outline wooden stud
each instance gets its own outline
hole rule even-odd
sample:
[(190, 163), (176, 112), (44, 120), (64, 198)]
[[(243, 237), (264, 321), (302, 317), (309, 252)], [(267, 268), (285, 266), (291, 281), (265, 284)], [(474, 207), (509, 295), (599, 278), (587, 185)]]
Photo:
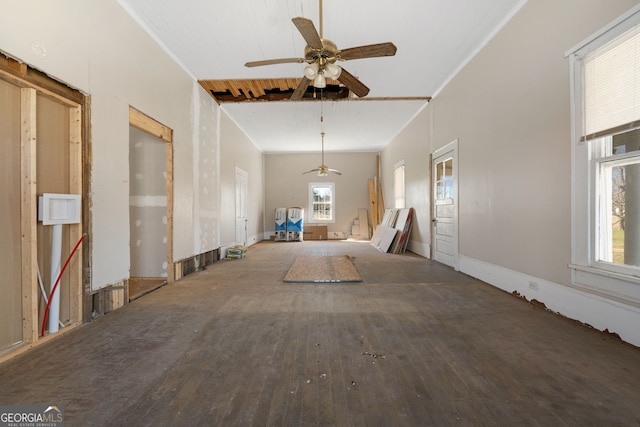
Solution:
[(376, 157), (376, 179), (375, 183), (376, 191), (376, 200), (378, 216), (379, 220), (384, 217), (384, 205), (382, 189), (381, 180), (381, 175), (380, 164), (381, 162), (379, 153)]
[[(73, 194), (83, 194), (82, 182), (83, 178), (82, 171), (82, 109), (79, 107), (69, 109), (69, 163), (70, 167), (69, 176), (69, 191)], [(81, 321), (82, 317), (82, 300), (84, 288), (83, 283), (82, 264), (82, 250), (76, 252), (73, 260), (69, 265), (69, 269), (70, 287), (69, 291), (70, 305), (70, 311), (69, 315), (72, 322)], [(69, 226), (71, 244), (75, 244), (82, 237), (83, 231), (82, 223)]]
[(372, 218), (372, 229), (374, 232), (378, 224), (378, 213), (376, 199), (377, 199), (375, 189), (375, 184), (373, 178), (368, 181), (368, 189), (369, 195), (370, 207)]
[(173, 145), (171, 142), (167, 144), (166, 150), (167, 164), (166, 162), (167, 176), (167, 224), (167, 281), (170, 283), (174, 281), (175, 277), (173, 259)]
[(37, 267), (37, 227), (36, 220), (37, 216), (36, 175), (36, 90), (32, 88), (22, 88), (21, 93), (21, 156), (22, 218), (21, 222), (22, 270), (22, 285), (23, 341), (29, 344), (38, 340), (38, 310)]

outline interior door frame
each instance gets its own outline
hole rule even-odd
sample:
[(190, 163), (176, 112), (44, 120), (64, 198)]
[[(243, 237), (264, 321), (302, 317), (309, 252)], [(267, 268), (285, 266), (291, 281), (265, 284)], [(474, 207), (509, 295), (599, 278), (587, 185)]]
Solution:
[(166, 142), (166, 162), (167, 180), (166, 184), (167, 200), (167, 283), (175, 281), (175, 267), (173, 261), (173, 133), (172, 129), (166, 126), (136, 109), (130, 106), (129, 111), (129, 121), (130, 125), (150, 134)]
[(431, 240), (432, 254), (431, 258), (435, 260), (436, 242), (436, 234), (435, 229), (437, 224), (435, 184), (434, 180), (435, 170), (435, 166), (438, 160), (443, 157), (449, 156), (453, 159), (452, 163), (453, 193), (453, 219), (452, 223), (453, 227), (453, 235), (452, 239), (453, 251), (452, 257), (453, 261), (451, 266), (457, 271), (459, 270), (459, 247), (458, 240), (459, 236), (458, 232), (459, 220), (458, 214), (459, 208), (459, 196), (458, 157), (458, 139), (456, 139), (433, 152), (431, 156), (431, 198), (432, 207), (431, 212)]
[[(248, 172), (236, 166), (235, 169), (235, 211), (236, 231), (235, 239), (237, 244), (247, 245), (249, 237), (248, 232)], [(239, 239), (238, 232), (238, 218), (244, 218), (244, 239)], [(238, 187), (240, 180), (238, 180), (238, 175), (243, 176), (245, 186), (243, 191)], [(244, 216), (240, 215), (238, 211), (243, 209), (241, 208), (244, 207)], [(239, 193), (243, 195), (243, 200), (238, 200)]]

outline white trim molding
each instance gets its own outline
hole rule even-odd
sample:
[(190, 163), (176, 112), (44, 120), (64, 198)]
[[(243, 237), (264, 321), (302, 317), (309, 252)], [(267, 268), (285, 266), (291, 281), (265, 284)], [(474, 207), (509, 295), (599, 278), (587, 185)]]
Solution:
[(591, 292), (586, 288), (579, 288), (572, 285), (564, 285), (512, 270), (469, 257), (460, 254), (460, 271), (507, 292), (516, 294), (530, 301), (535, 300), (544, 304), (547, 309), (564, 317), (575, 320), (588, 325), (598, 330), (618, 334), (622, 340), (636, 346), (640, 346), (640, 327), (640, 307), (635, 301), (622, 298), (613, 298), (608, 295)]

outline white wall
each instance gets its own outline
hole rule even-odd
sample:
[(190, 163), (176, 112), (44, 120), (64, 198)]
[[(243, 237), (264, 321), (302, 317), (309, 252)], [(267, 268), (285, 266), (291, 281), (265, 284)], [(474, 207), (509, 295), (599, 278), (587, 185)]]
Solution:
[(394, 168), (399, 162), (404, 161), (405, 169), (405, 206), (414, 208), (414, 216), (410, 238), (408, 245), (408, 250), (426, 257), (430, 257), (431, 234), (430, 225), (431, 211), (429, 170), (430, 171), (429, 124), (428, 110), (424, 107), (411, 122), (385, 148), (381, 153), (381, 181), (383, 188), (383, 196), (387, 207), (391, 207), (394, 199)]
[[(215, 213), (219, 208), (217, 169), (218, 136), (217, 105), (196, 82), (162, 51), (158, 46), (114, 0), (81, 1), (12, 0), (3, 2), (0, 17), (0, 50), (12, 57), (24, 62), (91, 96), (92, 182), (91, 207), (93, 222), (89, 231), (92, 239), (91, 286), (95, 289), (129, 278), (128, 160), (129, 132), (128, 110), (131, 105), (174, 130), (174, 259), (178, 260), (219, 246), (218, 226)], [(46, 56), (37, 54), (34, 43), (46, 49)]]
[[(421, 129), (432, 136), (427, 144), (432, 152), (458, 138), (459, 180), (459, 252), (460, 270), (510, 292), (543, 302), (549, 309), (602, 330), (608, 329), (632, 344), (640, 345), (640, 310), (630, 297), (628, 301), (620, 294), (616, 300), (573, 288), (568, 265), (571, 261), (571, 136), (569, 64), (563, 53), (638, 3), (634, 1), (607, 2), (598, 0), (533, 0), (528, 2), (477, 56), (467, 64), (430, 103), (426, 110), (383, 153), (385, 178), (390, 175), (394, 163), (406, 155), (405, 137), (412, 137), (411, 128)], [(420, 232), (414, 239), (427, 239), (428, 233)], [(431, 180), (426, 170), (421, 179), (426, 183)]]
[(335, 183), (336, 202), (335, 207), (336, 218), (334, 223), (327, 224), (328, 231), (351, 233), (353, 221), (358, 217), (358, 210), (362, 208), (367, 209), (371, 218), (369, 206), (368, 180), (375, 178), (376, 168), (376, 153), (325, 153), (325, 164), (331, 168), (341, 171), (342, 175), (330, 174), (326, 177), (319, 177), (314, 173), (304, 174), (302, 173), (318, 167), (321, 162), (321, 153), (301, 153), (297, 154), (265, 154), (265, 193), (266, 197), (265, 216), (265, 230), (274, 233), (275, 229), (275, 209), (282, 207), (303, 207), (305, 211), (305, 223), (308, 223), (308, 187), (310, 182), (331, 182)]

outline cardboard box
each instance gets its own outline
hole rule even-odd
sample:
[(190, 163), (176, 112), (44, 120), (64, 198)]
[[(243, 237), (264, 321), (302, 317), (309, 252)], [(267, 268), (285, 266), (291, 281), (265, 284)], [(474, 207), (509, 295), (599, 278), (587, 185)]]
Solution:
[(327, 240), (327, 236), (328, 234), (326, 225), (306, 225), (303, 232), (304, 240)]

